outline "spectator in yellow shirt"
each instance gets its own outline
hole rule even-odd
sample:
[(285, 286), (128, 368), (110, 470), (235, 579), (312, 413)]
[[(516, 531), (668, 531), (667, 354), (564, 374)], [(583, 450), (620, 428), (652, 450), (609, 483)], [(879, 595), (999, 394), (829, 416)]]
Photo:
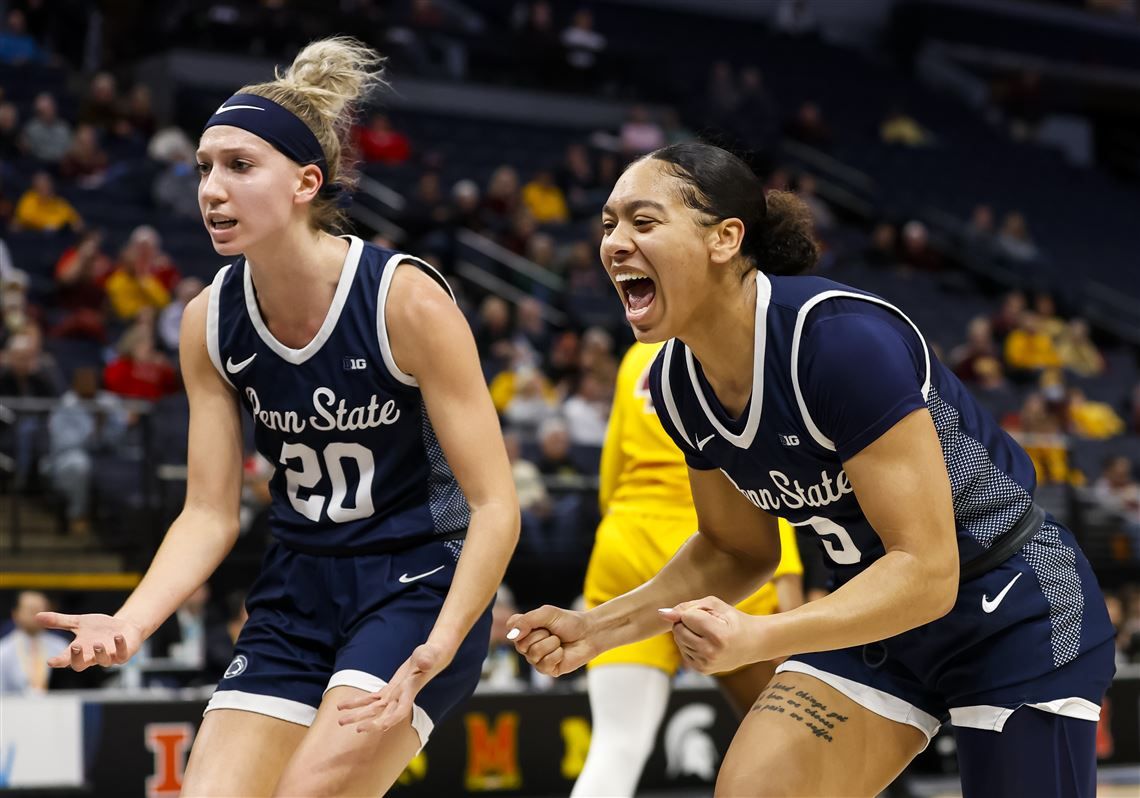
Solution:
[(1109, 404), (1088, 399), (1080, 388), (1070, 388), (1068, 395), (1069, 401), (1068, 413), (1072, 432), (1080, 437), (1097, 440), (1111, 438), (1124, 432), (1125, 426), (1123, 421)]
[(540, 170), (533, 179), (522, 188), (523, 203), (538, 223), (563, 223), (568, 221), (570, 217), (565, 197), (562, 191), (554, 181), (553, 173), (549, 170)]
[(17, 204), (12, 223), (13, 230), (24, 230), (52, 232), (68, 227), (73, 231), (77, 232), (83, 229), (83, 221), (76, 209), (64, 198), (56, 194), (53, 180), (49, 173), (40, 171), (33, 176), (31, 187), (23, 194)]
[(118, 318), (125, 321), (133, 320), (143, 308), (162, 309), (171, 301), (170, 294), (152, 268), (149, 260), (125, 257), (120, 259), (116, 268), (108, 278), (105, 287), (106, 293)]
[(880, 125), (880, 137), (883, 142), (889, 144), (897, 144), (910, 147), (923, 147), (931, 143), (931, 138), (928, 132), (912, 117), (899, 108), (893, 108)]
[(1076, 318), (1071, 320), (1055, 340), (1055, 347), (1065, 367), (1076, 374), (1087, 377), (1095, 376), (1103, 373), (1105, 366), (1104, 358), (1090, 338), (1088, 324), (1084, 319)]
[(1019, 326), (1010, 333), (1005, 342), (1004, 354), (1007, 365), (1012, 369), (1024, 371), (1035, 371), (1046, 368), (1053, 368), (1062, 366), (1061, 358), (1056, 351), (1052, 337), (1042, 328), (1041, 317), (1035, 312), (1027, 311), (1022, 314)]

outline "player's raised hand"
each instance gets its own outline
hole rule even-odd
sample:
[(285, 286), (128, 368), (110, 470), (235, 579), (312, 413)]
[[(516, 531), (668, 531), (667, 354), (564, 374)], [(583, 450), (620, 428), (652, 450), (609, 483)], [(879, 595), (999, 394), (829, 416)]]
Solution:
[(451, 658), (441, 646), (429, 642), (418, 646), (385, 686), (375, 693), (368, 693), (337, 703), (339, 726), (355, 725), (356, 732), (385, 732), (412, 717), (416, 698), (421, 689), (450, 663)]
[(43, 628), (64, 630), (73, 633), (75, 637), (67, 650), (48, 660), (49, 666), (56, 668), (70, 667), (76, 671), (82, 671), (93, 665), (108, 666), (124, 663), (137, 652), (143, 641), (143, 631), (136, 625), (123, 619), (103, 614), (71, 615), (53, 612), (40, 612), (35, 618)]
[(512, 616), (507, 623), (508, 631), (507, 639), (513, 641), (517, 650), (541, 673), (552, 676), (559, 676), (570, 672), (582, 666), (597, 654), (591, 643), (586, 613), (567, 610), (549, 605), (545, 605), (528, 613)]
[(744, 613), (715, 596), (679, 604), (675, 608), (658, 610), (663, 619), (673, 623), (673, 634), (686, 666), (705, 674), (726, 673), (765, 658), (756, 654), (759, 633), (755, 626), (756, 617)]

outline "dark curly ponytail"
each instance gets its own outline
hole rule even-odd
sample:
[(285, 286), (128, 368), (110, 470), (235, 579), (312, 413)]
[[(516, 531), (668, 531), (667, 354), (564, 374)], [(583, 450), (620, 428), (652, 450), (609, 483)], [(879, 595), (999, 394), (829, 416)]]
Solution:
[(753, 267), (773, 275), (793, 275), (806, 273), (816, 266), (819, 252), (813, 233), (810, 209), (792, 193), (773, 191), (765, 198), (762, 182), (740, 158), (721, 148), (701, 142), (684, 142), (654, 151), (645, 157), (666, 163), (668, 171), (684, 183), (681, 192), (685, 205), (710, 217), (706, 224), (715, 224), (729, 218), (739, 218), (744, 225), (745, 233), (740, 253)]

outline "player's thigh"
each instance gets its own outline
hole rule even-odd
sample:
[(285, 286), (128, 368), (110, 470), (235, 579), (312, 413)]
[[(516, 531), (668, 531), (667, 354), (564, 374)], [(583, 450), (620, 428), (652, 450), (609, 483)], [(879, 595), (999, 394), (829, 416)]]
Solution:
[(290, 760), (277, 785), (276, 796), (381, 796), (389, 789), (421, 747), (420, 738), (409, 719), (398, 726), (385, 732), (357, 732), (355, 726), (339, 726), (337, 702), (360, 696), (364, 691), (353, 687), (340, 686), (332, 688), (326, 693), (312, 725)]
[(889, 784), (928, 743), (925, 734), (915, 727), (879, 716), (816, 678), (803, 673), (783, 672), (763, 692), (744, 719), (721, 766), (715, 794), (735, 798), (750, 796), (874, 796)]
[(282, 770), (306, 733), (306, 726), (252, 712), (233, 709), (218, 709), (207, 712), (196, 735), (183, 780), (182, 798), (247, 796), (253, 798), (272, 795)]

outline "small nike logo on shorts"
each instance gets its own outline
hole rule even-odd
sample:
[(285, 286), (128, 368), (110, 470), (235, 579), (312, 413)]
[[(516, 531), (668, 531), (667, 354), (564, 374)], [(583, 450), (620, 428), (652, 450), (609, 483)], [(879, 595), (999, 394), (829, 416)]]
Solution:
[(415, 576), (410, 576), (406, 573), (399, 577), (399, 582), (405, 584), (410, 583), (434, 574), (443, 569), (446, 565), (442, 565), (432, 570)]
[(984, 593), (982, 597), (982, 609), (987, 614), (994, 612), (1002, 602), (1004, 598), (1009, 591), (1022, 574), (1019, 572), (991, 602)]

